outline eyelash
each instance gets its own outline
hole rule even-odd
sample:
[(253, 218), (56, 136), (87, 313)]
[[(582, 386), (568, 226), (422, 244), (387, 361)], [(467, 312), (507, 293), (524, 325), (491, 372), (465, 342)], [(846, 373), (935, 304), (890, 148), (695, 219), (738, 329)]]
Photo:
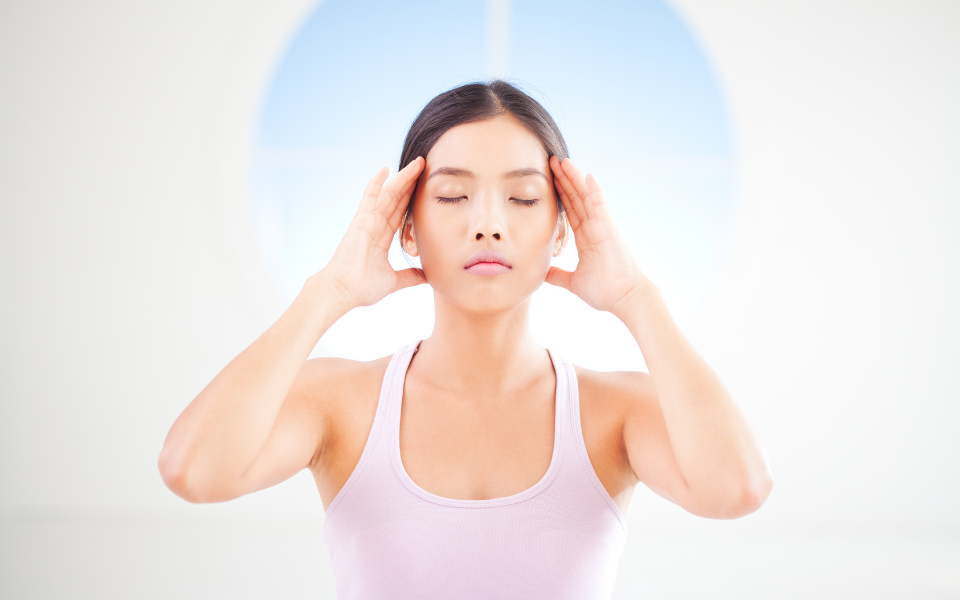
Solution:
[[(452, 198), (442, 197), (438, 197), (437, 201), (441, 203), (455, 203), (461, 200), (466, 198), (464, 195), (460, 197)], [(539, 199), (532, 199), (528, 200), (526, 199), (510, 198), (520, 204), (526, 206), (530, 206), (538, 203)]]

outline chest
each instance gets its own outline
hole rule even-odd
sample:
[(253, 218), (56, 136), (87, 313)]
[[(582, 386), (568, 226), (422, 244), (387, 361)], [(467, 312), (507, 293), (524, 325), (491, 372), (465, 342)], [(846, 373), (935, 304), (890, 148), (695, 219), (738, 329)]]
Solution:
[[(399, 427), (399, 451), (403, 468), (414, 483), (425, 491), (445, 498), (479, 500), (504, 497), (519, 493), (536, 485), (549, 470), (554, 451), (556, 386), (554, 380), (545, 380), (524, 390), (480, 399), (445, 394), (418, 384), (415, 378), (409, 378), (404, 388)], [(579, 396), (581, 429), (589, 459), (599, 480), (625, 514), (635, 485), (628, 459), (623, 448), (622, 417), (617, 408), (599, 398), (593, 398), (588, 390)], [(370, 398), (363, 398), (331, 423), (331, 447), (320, 468), (313, 473), (326, 508), (345, 483), (358, 463), (373, 423), (379, 397), (372, 394)]]
[(519, 493), (535, 485), (547, 472), (554, 454), (555, 416), (555, 393), (553, 385), (540, 385), (515, 393), (486, 398), (465, 398), (426, 389), (411, 381), (404, 393), (399, 428), (399, 440), (401, 461), (408, 475), (422, 489), (442, 497), (475, 500), (504, 497)]

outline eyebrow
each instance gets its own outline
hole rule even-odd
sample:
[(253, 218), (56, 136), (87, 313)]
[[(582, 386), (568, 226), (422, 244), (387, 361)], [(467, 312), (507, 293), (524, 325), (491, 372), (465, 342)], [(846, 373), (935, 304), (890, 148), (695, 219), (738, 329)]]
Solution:
[[(542, 177), (549, 182), (549, 178), (538, 168), (529, 167), (512, 170), (503, 174), (503, 178), (516, 178), (530, 176), (538, 176)], [(442, 175), (463, 176), (472, 178), (476, 175), (473, 172), (466, 169), (453, 167), (439, 167), (430, 174), (425, 181), (437, 175)]]

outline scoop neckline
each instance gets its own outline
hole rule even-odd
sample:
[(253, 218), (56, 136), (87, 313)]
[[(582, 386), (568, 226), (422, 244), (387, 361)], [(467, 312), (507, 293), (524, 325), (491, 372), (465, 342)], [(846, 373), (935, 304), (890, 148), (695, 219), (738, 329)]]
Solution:
[(393, 405), (394, 418), (391, 423), (392, 429), (391, 454), (395, 471), (401, 481), (408, 490), (423, 499), (439, 505), (467, 508), (478, 508), (500, 506), (521, 502), (538, 494), (552, 482), (558, 472), (561, 458), (562, 427), (561, 417), (566, 405), (566, 377), (561, 377), (561, 371), (565, 368), (552, 350), (546, 348), (551, 359), (556, 379), (554, 406), (555, 413), (554, 426), (554, 442), (550, 465), (539, 481), (529, 488), (508, 496), (484, 499), (457, 499), (440, 496), (424, 489), (415, 483), (405, 470), (400, 453), (400, 426), (403, 391), (407, 371), (414, 355), (419, 349), (421, 340), (407, 347), (408, 356), (397, 365), (400, 381), (394, 388), (397, 392)]

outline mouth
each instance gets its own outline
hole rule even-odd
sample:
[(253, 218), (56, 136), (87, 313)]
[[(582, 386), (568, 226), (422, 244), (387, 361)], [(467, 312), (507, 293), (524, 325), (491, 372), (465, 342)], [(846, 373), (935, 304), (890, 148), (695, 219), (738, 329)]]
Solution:
[(481, 250), (469, 258), (464, 267), (464, 270), (472, 274), (483, 275), (497, 275), (511, 270), (512, 266), (508, 260), (501, 254), (495, 251), (489, 250)]

